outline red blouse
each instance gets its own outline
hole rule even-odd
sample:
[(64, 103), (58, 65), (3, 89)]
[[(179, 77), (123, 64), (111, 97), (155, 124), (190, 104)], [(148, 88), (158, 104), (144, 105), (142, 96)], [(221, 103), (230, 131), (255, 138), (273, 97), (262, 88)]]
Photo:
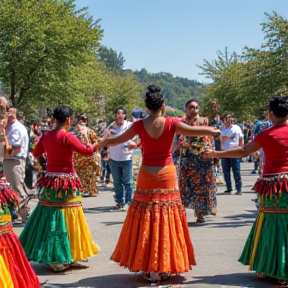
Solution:
[(147, 132), (145, 128), (142, 120), (136, 121), (133, 125), (136, 132), (139, 136), (141, 140), (142, 150), (143, 154), (142, 163), (143, 165), (154, 166), (165, 166), (173, 163), (172, 154), (172, 144), (174, 136), (176, 129), (175, 122), (177, 122), (176, 118), (165, 117), (165, 124), (163, 132), (157, 139), (152, 138)]
[(262, 131), (255, 137), (254, 141), (260, 145), (263, 149), (265, 156), (265, 160), (263, 172), (263, 175), (268, 174), (274, 174), (284, 172), (288, 172), (288, 125), (276, 125)]
[(73, 162), (73, 151), (74, 151), (80, 154), (89, 156), (93, 154), (93, 148), (83, 145), (78, 138), (69, 132), (61, 131), (52, 130), (45, 133), (40, 139), (33, 151), (33, 155), (36, 157), (41, 157), (45, 152), (47, 155), (47, 172), (54, 172), (71, 173), (75, 174)]

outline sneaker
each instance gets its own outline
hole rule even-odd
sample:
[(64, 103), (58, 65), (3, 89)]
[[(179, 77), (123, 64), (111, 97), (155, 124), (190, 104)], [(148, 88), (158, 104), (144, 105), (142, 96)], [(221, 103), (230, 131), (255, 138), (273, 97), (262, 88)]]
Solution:
[(253, 174), (258, 174), (258, 171), (254, 170), (250, 173)]
[(232, 191), (233, 190), (225, 190), (224, 192), (225, 194), (229, 194), (230, 195)]
[(116, 209), (122, 211), (126, 211), (126, 209), (125, 205), (121, 204), (116, 204)]
[(234, 194), (237, 195), (242, 195), (242, 192), (240, 191), (238, 191)]

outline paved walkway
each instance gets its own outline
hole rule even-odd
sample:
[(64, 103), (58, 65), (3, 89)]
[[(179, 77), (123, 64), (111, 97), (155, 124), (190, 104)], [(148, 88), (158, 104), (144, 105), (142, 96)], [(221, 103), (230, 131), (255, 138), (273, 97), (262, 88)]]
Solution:
[[(224, 288), (249, 287), (262, 288), (275, 287), (275, 283), (258, 280), (254, 272), (249, 272), (247, 267), (237, 262), (256, 215), (255, 203), (251, 200), (255, 199), (255, 194), (251, 189), (253, 184), (256, 180), (257, 176), (251, 174), (253, 163), (242, 163), (243, 192), (242, 196), (233, 195), (224, 195), (225, 185), (219, 185), (217, 194), (218, 208), (217, 216), (208, 216), (206, 225), (202, 226), (196, 225), (193, 210), (187, 209), (188, 225), (195, 251), (197, 264), (192, 271), (178, 275), (172, 275), (168, 281), (163, 283), (162, 287)], [(91, 197), (83, 199), (85, 214), (92, 236), (101, 249), (99, 254), (89, 259), (89, 268), (81, 270), (71, 270), (61, 273), (50, 272), (44, 265), (32, 263), (35, 270), (41, 282), (48, 281), (45, 287), (135, 287), (150, 287), (149, 283), (139, 274), (132, 273), (109, 260), (115, 246), (125, 218), (125, 212), (116, 211), (113, 199), (113, 193), (111, 187), (101, 187), (99, 196), (95, 198)], [(14, 230), (19, 236), (22, 226), (15, 226)]]

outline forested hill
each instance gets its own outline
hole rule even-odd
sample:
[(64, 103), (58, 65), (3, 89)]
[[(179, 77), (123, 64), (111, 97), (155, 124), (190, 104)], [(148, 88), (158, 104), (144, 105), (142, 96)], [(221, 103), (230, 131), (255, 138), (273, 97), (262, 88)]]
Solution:
[(164, 97), (166, 100), (166, 104), (172, 107), (183, 111), (184, 106), (187, 101), (192, 98), (200, 99), (204, 94), (204, 85), (200, 83), (195, 80), (190, 80), (186, 78), (176, 77), (169, 73), (165, 72), (153, 73), (149, 73), (144, 67), (139, 71), (134, 71), (132, 72), (136, 80), (143, 85), (143, 87), (146, 91), (146, 87), (151, 84), (156, 84), (160, 86)]

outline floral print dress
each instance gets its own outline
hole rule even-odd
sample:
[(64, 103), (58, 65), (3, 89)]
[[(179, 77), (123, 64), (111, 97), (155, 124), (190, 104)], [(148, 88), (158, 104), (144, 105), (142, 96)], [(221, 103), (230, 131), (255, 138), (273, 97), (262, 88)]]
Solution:
[[(216, 191), (217, 190), (213, 170), (213, 163), (212, 159), (206, 159), (204, 156), (204, 149), (213, 147), (213, 138), (208, 136), (201, 136), (193, 137), (180, 135), (176, 135), (175, 140), (180, 148), (179, 165), (178, 170), (179, 182), (179, 186), (182, 202), (185, 207), (194, 209), (195, 215), (197, 218), (201, 215), (216, 215), (217, 208)], [(194, 127), (202, 124), (196, 121), (193, 125)]]
[[(97, 176), (100, 176), (101, 170), (101, 158), (100, 153), (96, 152), (90, 157), (86, 157), (78, 153), (74, 152), (73, 157), (74, 166), (77, 174), (80, 179), (82, 184), (81, 193), (84, 194), (88, 193), (92, 196), (98, 196), (97, 180)], [(81, 125), (77, 125), (77, 130), (73, 131), (75, 136), (85, 145), (91, 145), (97, 142), (99, 138), (97, 134), (91, 129), (87, 127), (81, 127)]]

